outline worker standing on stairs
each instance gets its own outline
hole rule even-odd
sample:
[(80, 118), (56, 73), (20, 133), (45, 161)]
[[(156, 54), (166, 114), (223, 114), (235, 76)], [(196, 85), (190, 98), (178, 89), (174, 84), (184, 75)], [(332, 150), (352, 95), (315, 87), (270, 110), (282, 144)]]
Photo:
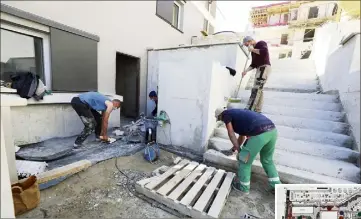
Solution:
[[(229, 138), (233, 145), (232, 152), (238, 151), (237, 158), (239, 163), (238, 174), (238, 180), (236, 179), (232, 184), (233, 188), (244, 193), (249, 193), (251, 173), (251, 166), (258, 153), (260, 153), (260, 160), (267, 175), (271, 191), (274, 192), (275, 184), (281, 184), (273, 159), (277, 137), (277, 131), (273, 122), (263, 115), (246, 109), (232, 109), (218, 108), (215, 112), (216, 121), (222, 121), (225, 123)], [(242, 147), (240, 146), (243, 142), (244, 136), (251, 136), (246, 141)], [(236, 137), (235, 133), (239, 134), (239, 138)]]
[[(107, 131), (108, 125), (108, 121), (110, 114), (114, 109), (119, 109), (121, 101), (117, 99), (111, 100), (107, 97), (97, 92), (87, 92), (81, 94), (77, 97), (72, 98), (71, 103), (73, 108), (79, 116), (84, 125), (84, 128), (80, 135), (75, 139), (74, 147), (77, 147), (81, 145), (89, 135), (95, 131), (96, 138), (108, 142)], [(101, 114), (97, 111), (102, 111), (102, 114)]]
[(271, 67), (268, 48), (266, 42), (262, 41), (256, 42), (251, 36), (246, 36), (243, 40), (243, 44), (248, 47), (252, 57), (252, 62), (250, 66), (242, 73), (242, 78), (250, 71), (257, 68), (256, 72), (254, 84), (251, 93), (247, 106), (247, 109), (258, 112), (262, 112), (263, 98), (263, 88), (266, 82), (271, 71)]

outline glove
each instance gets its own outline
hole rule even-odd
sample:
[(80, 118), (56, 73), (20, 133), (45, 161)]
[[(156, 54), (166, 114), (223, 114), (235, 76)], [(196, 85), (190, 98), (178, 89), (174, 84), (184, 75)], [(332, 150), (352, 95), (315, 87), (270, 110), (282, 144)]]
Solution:
[(253, 52), (251, 51), (255, 48), (251, 45), (249, 45), (248, 48), (249, 52)]

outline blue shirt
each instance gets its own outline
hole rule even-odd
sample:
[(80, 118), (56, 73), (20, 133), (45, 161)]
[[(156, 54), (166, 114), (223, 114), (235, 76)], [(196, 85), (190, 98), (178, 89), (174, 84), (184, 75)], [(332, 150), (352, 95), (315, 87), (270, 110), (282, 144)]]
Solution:
[(103, 95), (97, 92), (85, 92), (87, 93), (80, 94), (79, 97), (82, 102), (86, 103), (93, 109), (97, 111), (105, 111), (107, 108), (105, 101), (111, 101), (110, 99)]
[(229, 110), (225, 110), (222, 114), (222, 121), (227, 125), (230, 121), (231, 122), (235, 133), (245, 136), (254, 136), (260, 134), (264, 132), (264, 130), (275, 128), (274, 123), (269, 119), (263, 115), (259, 113), (253, 111), (240, 109), (227, 109)]

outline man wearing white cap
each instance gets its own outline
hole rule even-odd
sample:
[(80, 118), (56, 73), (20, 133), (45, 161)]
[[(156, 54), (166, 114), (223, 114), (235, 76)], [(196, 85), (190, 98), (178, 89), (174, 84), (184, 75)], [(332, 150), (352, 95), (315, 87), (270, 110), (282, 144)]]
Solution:
[[(273, 122), (262, 114), (245, 109), (232, 109), (218, 108), (215, 112), (216, 121), (222, 121), (225, 123), (228, 133), (229, 138), (233, 145), (232, 152), (239, 151), (237, 155), (237, 159), (239, 163), (238, 174), (238, 178), (232, 184), (233, 188), (244, 193), (248, 194), (250, 188), (251, 168), (252, 164), (258, 153), (260, 153), (260, 160), (267, 175), (270, 188), (270, 191), (274, 192), (275, 185), (281, 183), (273, 159), (277, 137), (277, 131)], [(242, 147), (244, 136), (251, 136), (246, 141)], [(235, 132), (240, 136), (237, 140)]]
[(251, 93), (247, 106), (247, 109), (258, 112), (262, 112), (263, 98), (263, 88), (271, 71), (271, 67), (268, 48), (266, 42), (262, 41), (256, 42), (251, 36), (246, 36), (243, 40), (243, 45), (248, 47), (248, 49), (251, 53), (252, 58), (252, 62), (250, 66), (242, 73), (242, 78), (250, 71), (257, 68), (256, 72), (255, 81)]

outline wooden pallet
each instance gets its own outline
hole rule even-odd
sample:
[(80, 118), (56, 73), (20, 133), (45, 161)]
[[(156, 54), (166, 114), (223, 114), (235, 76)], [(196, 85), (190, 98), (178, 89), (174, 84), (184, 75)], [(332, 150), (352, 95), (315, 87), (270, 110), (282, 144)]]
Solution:
[(135, 186), (137, 191), (142, 194), (171, 208), (176, 210), (185, 215), (196, 218), (218, 218), (223, 208), (230, 191), (233, 178), (235, 174), (230, 172), (226, 172), (222, 169), (218, 169), (184, 159), (159, 176), (145, 179), (138, 181)]

